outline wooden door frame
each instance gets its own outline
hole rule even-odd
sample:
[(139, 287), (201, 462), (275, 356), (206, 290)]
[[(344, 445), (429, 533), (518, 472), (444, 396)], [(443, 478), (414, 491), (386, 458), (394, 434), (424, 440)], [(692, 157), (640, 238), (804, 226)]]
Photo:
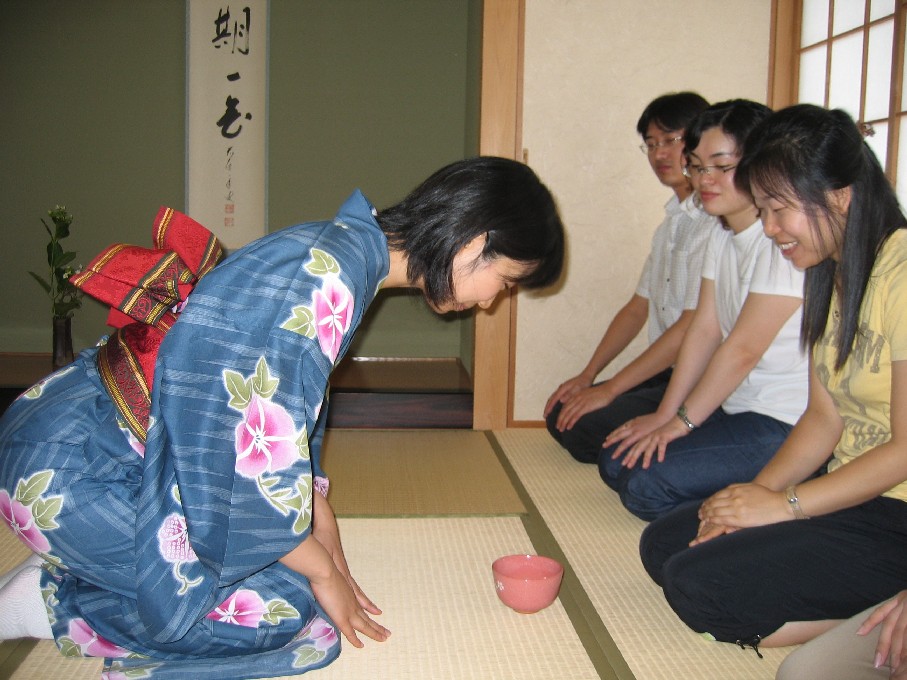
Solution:
[[(483, 9), (481, 98), (479, 152), (483, 155), (492, 155), (521, 160), (521, 149), (523, 48), (525, 0), (484, 0)], [(512, 421), (515, 356), (516, 296), (511, 292), (503, 296), (488, 310), (476, 312), (473, 378), (474, 401), (473, 412), (473, 428), (482, 430), (506, 428)]]
[(800, 32), (800, 18), (802, 14), (802, 0), (772, 0), (769, 55), (769, 75), (767, 97), (767, 105), (775, 110), (794, 104), (797, 100), (797, 86), (799, 63), (796, 55)]

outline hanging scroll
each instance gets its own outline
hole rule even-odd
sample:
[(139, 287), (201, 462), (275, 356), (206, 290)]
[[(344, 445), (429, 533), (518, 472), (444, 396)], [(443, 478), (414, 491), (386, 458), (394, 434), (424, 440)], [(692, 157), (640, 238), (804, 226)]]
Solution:
[(265, 234), (267, 226), (266, 204), (267, 51), (269, 0), (245, 0), (235, 3), (218, 0), (187, 0), (187, 207), (188, 214), (216, 234), (228, 249), (233, 250)]

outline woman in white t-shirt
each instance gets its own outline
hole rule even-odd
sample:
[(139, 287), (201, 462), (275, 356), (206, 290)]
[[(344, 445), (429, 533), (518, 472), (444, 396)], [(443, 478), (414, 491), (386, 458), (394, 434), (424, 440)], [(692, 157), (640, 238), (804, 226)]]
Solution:
[(713, 105), (694, 120), (686, 134), (687, 169), (707, 213), (720, 217), (725, 229), (713, 231), (706, 251), (698, 306), (681, 348), (668, 388), (656, 412), (630, 420), (606, 437), (598, 466), (603, 480), (620, 494), (621, 501), (633, 514), (650, 521), (685, 503), (704, 499), (729, 484), (752, 479), (779, 448), (806, 407), (808, 362), (799, 345), (803, 276), (766, 238), (751, 196), (734, 185), (734, 170), (748, 132), (771, 112), (766, 106), (745, 100), (734, 100)]

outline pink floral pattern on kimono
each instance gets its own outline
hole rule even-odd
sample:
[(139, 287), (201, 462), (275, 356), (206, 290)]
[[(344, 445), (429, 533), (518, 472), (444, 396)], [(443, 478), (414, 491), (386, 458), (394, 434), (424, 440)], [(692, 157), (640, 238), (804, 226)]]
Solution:
[[(329, 629), (330, 619), (317, 604), (309, 580), (277, 562), (311, 532), (315, 477), (325, 477), (321, 462), (330, 368), (340, 361), (365, 310), (388, 271), (387, 242), (364, 197), (357, 193), (341, 210), (336, 222), (297, 225), (274, 233), (237, 252), (204, 277), (163, 342), (154, 373), (155, 396), (152, 400), (144, 458), (117, 426), (118, 411), (96, 376), (97, 351), (84, 351), (65, 375), (62, 371), (43, 386), (43, 397), (18, 399), (1, 422), (2, 458), (0, 488), (8, 491), (6, 519), (40, 531), (50, 544), (51, 567), (42, 570), (45, 602), (54, 616), (53, 632), (65, 655), (109, 654), (108, 643), (130, 651), (127, 657), (112, 657), (105, 670), (109, 680), (161, 677), (200, 680), (242, 680), (252, 677), (289, 677), (328, 665), (340, 654), (342, 635)], [(98, 551), (116, 550), (116, 563), (134, 565), (135, 570), (108, 569), (97, 561)], [(229, 603), (230, 594), (243, 589), (257, 592), (266, 607), (256, 628), (250, 625), (259, 615), (257, 600), (250, 604), (241, 592)], [(230, 625), (205, 617), (219, 606), (219, 617), (237, 622)], [(68, 637), (70, 622), (81, 619), (96, 635), (78, 625)], [(31, 510), (33, 526), (19, 505)]]
[(235, 429), (236, 471), (247, 478), (255, 478), (265, 472), (274, 472), (291, 466), (299, 457), (299, 448), (296, 442), (298, 438), (294, 422), (289, 414), (283, 407), (257, 395), (253, 395), (242, 420)]
[(176, 564), (197, 561), (197, 557), (189, 541), (187, 524), (184, 517), (173, 512), (165, 520), (158, 532), (158, 538), (160, 553), (167, 562)]
[(137, 438), (124, 422), (118, 420), (118, 425), (125, 438), (126, 438), (130, 446), (140, 457), (144, 458), (145, 452), (145, 446), (143, 442)]
[(312, 623), (310, 629), (310, 636), (314, 643), (316, 649), (323, 651), (331, 648), (338, 641), (337, 630), (320, 617), (317, 617)]
[(11, 498), (8, 492), (4, 489), (0, 489), (0, 514), (16, 536), (20, 540), (34, 552), (45, 553), (50, 550), (50, 545), (47, 539), (36, 525), (31, 509), (17, 500)]
[(330, 276), (325, 279), (322, 288), (314, 293), (312, 302), (317, 336), (322, 351), (333, 363), (339, 352), (344, 335), (349, 329), (353, 314), (354, 300), (349, 290), (341, 280), (334, 276)]
[(267, 610), (263, 599), (254, 591), (246, 589), (239, 589), (220, 605), (206, 615), (207, 619), (253, 628), (257, 628)]
[(100, 657), (126, 657), (130, 655), (129, 651), (110, 642), (91, 629), (83, 619), (74, 619), (69, 622), (69, 637), (80, 649), (83, 656)]

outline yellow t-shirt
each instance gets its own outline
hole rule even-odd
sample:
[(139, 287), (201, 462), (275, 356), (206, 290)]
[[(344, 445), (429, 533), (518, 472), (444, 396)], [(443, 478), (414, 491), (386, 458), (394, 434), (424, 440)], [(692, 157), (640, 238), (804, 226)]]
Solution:
[[(844, 429), (827, 469), (831, 471), (853, 460), (865, 452), (888, 441), (891, 437), (890, 410), (892, 371), (891, 362), (907, 360), (907, 229), (900, 229), (890, 236), (877, 259), (870, 278), (859, 316), (860, 325), (853, 350), (839, 373), (834, 371), (834, 339), (839, 331), (837, 294), (833, 296), (828, 328), (814, 348), (814, 364), (819, 378), (831, 395), (844, 422)], [(886, 492), (885, 496), (907, 501), (907, 480)]]

